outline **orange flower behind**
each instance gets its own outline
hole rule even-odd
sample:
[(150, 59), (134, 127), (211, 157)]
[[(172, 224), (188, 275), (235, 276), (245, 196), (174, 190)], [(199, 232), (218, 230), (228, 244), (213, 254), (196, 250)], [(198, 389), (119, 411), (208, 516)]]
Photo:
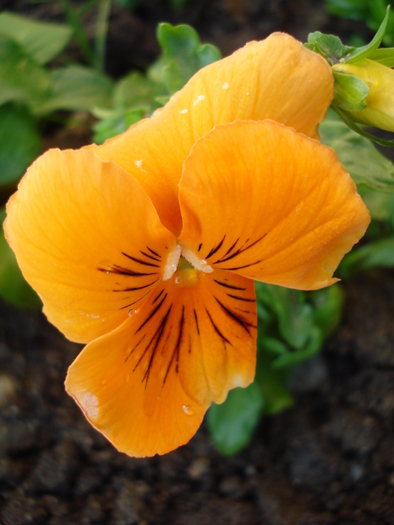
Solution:
[(290, 37), (278, 33), (262, 42), (249, 44), (230, 57), (201, 70), (157, 115), (136, 125), (127, 132), (101, 146), (91, 146), (79, 151), (49, 151), (32, 165), (8, 205), (5, 232), (26, 278), (41, 296), (47, 317), (71, 339), (88, 343), (69, 370), (65, 386), (87, 416), (88, 420), (120, 450), (134, 456), (163, 454), (187, 442), (193, 436), (211, 402), (223, 402), (231, 388), (250, 385), (255, 375), (257, 320), (253, 279), (299, 289), (315, 289), (335, 282), (332, 275), (344, 254), (362, 237), (370, 217), (351, 180), (332, 151), (313, 138), (332, 98), (333, 78), (328, 64)]

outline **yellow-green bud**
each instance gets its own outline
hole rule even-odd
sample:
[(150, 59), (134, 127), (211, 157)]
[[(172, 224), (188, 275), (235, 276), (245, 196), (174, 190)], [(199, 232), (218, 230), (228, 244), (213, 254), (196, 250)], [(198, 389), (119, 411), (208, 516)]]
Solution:
[(385, 130), (394, 132), (394, 70), (377, 62), (367, 59), (362, 64), (344, 63), (340, 63), (333, 66), (334, 71), (350, 74), (358, 77), (366, 83), (370, 89), (366, 99), (367, 107), (360, 111), (347, 112), (350, 117), (356, 122), (376, 127)]

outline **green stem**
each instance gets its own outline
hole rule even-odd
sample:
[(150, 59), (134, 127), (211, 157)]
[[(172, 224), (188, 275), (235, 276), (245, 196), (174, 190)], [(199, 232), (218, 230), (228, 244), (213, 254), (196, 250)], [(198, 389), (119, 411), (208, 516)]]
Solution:
[(95, 35), (95, 67), (99, 72), (104, 72), (105, 64), (105, 58), (106, 44), (108, 29), (108, 24), (109, 16), (111, 8), (111, 0), (100, 0), (98, 10), (96, 22)]
[(73, 28), (75, 37), (81, 49), (85, 59), (89, 65), (93, 66), (95, 61), (93, 52), (83, 26), (80, 19), (80, 15), (75, 11), (71, 4), (70, 0), (61, 0), (69, 25)]

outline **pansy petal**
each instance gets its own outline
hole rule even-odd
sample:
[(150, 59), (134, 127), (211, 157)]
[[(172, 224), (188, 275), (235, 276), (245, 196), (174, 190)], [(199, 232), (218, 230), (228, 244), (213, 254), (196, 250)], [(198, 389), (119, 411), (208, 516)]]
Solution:
[(232, 122), (237, 119), (246, 120), (257, 120), (270, 119), (286, 124), (305, 134), (316, 137), (318, 124), (324, 117), (333, 97), (333, 75), (327, 62), (320, 56), (304, 48), (302, 44), (286, 34), (275, 33), (263, 41), (250, 43), (227, 58), (203, 68), (169, 102), (162, 110), (158, 110), (153, 116), (132, 127), (125, 133), (108, 141), (102, 146), (93, 146), (100, 158), (117, 162), (135, 177), (147, 191), (156, 207), (163, 223), (177, 235), (181, 228), (177, 190), (182, 171), (182, 165), (196, 140), (207, 134), (214, 126)]
[(119, 326), (127, 317), (129, 309), (137, 307), (162, 276), (169, 252), (175, 247), (174, 236), (161, 225), (155, 209), (146, 193), (130, 175), (114, 163), (100, 161), (93, 152), (51, 150), (38, 159), (30, 168), (20, 184), (18, 192), (10, 199), (7, 208), (7, 218), (4, 226), (7, 239), (15, 253), (24, 276), (41, 297), (46, 315), (68, 338), (81, 342), (87, 342)]
[(90, 422), (99, 430), (120, 450), (134, 456), (141, 456), (165, 453), (188, 441), (200, 425), (203, 415), (212, 401), (222, 402), (230, 388), (248, 385), (254, 378), (256, 350), (256, 308), (253, 284), (249, 279), (219, 271), (208, 275), (191, 269), (178, 271), (171, 279), (158, 285), (141, 308), (117, 330), (89, 344), (69, 369), (65, 387), (82, 408)]
[(185, 164), (183, 177), (180, 184), (180, 200), (184, 224), (179, 242), (183, 247), (185, 256), (191, 261), (194, 257), (204, 261), (213, 268), (233, 271), (250, 278), (297, 289), (315, 289), (335, 282), (332, 276), (341, 259), (364, 234), (370, 220), (368, 211), (356, 191), (355, 185), (338, 160), (333, 150), (287, 127), (271, 121), (257, 122), (236, 122), (218, 127), (196, 144)]

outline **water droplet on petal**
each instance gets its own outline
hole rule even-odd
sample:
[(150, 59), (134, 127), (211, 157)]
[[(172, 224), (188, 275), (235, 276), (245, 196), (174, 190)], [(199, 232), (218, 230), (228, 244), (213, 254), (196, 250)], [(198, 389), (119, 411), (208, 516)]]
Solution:
[(184, 405), (182, 408), (185, 414), (189, 416), (193, 414), (193, 407), (189, 405)]
[(128, 312), (128, 316), (131, 317), (135, 312), (136, 314), (136, 310), (132, 309), (131, 308)]
[(106, 275), (110, 275), (110, 271), (105, 272), (108, 274)]

